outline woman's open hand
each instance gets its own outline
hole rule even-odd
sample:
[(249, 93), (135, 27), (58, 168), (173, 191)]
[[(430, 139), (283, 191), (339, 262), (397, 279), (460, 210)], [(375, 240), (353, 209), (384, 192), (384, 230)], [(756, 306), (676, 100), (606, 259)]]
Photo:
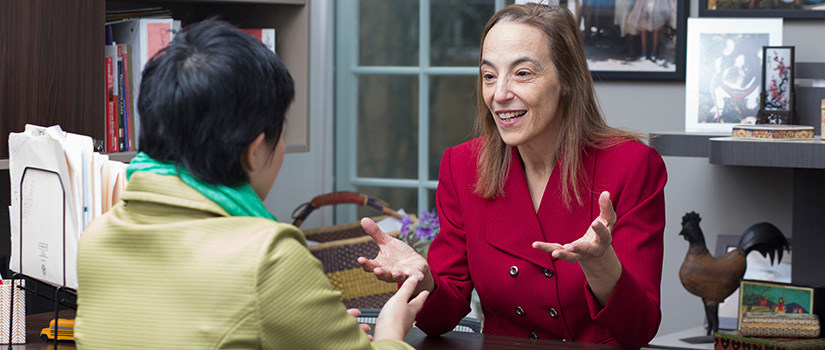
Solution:
[(600, 194), (599, 200), (600, 214), (590, 225), (588, 229), (582, 237), (570, 243), (562, 245), (557, 243), (537, 242), (533, 243), (531, 247), (550, 253), (552, 257), (570, 262), (582, 262), (586, 263), (593, 260), (598, 260), (604, 256), (606, 251), (611, 247), (612, 239), (612, 229), (616, 221), (616, 214), (610, 200), (610, 194), (605, 191)]
[(617, 220), (617, 216), (610, 200), (610, 194), (605, 191), (600, 194), (599, 200), (600, 214), (590, 225), (588, 229), (582, 237), (570, 243), (562, 245), (557, 243), (533, 242), (532, 247), (550, 253), (552, 257), (571, 262), (578, 262), (587, 280), (591, 291), (601, 305), (605, 306), (614, 291), (622, 272), (622, 266), (611, 245), (612, 241), (612, 230)]
[(362, 218), (361, 223), (362, 227), (379, 247), (379, 254), (371, 260), (361, 256), (357, 260), (363, 270), (374, 273), (381, 281), (396, 283), (402, 283), (410, 277), (419, 274), (423, 277), (417, 285), (413, 295), (417, 295), (422, 290), (432, 291), (434, 287), (434, 281), (426, 259), (420, 255), (410, 246), (380, 230), (375, 222), (368, 218)]

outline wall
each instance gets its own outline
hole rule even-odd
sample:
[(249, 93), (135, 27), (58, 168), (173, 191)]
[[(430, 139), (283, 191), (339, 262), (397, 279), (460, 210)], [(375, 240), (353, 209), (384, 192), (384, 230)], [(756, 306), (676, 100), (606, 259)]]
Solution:
[[(704, 309), (699, 298), (685, 291), (678, 278), (678, 271), (689, 244), (678, 234), (681, 229), (681, 217), (687, 212), (696, 210), (702, 217), (701, 225), (710, 251), (715, 252), (716, 236), (720, 234), (740, 234), (752, 224), (763, 221), (773, 222), (787, 236), (791, 237), (792, 203), (792, 169), (779, 169), (748, 167), (728, 167), (709, 164), (707, 158), (664, 157), (669, 177), (665, 191), (666, 205), (665, 251), (662, 284), (662, 318), (659, 335), (703, 325)], [(684, 131), (685, 88), (683, 82), (653, 82), (605, 81), (596, 83), (598, 96), (610, 124), (643, 132), (668, 131)], [(825, 34), (825, 25), (822, 21), (785, 19), (783, 44), (796, 46), (796, 62), (813, 62), (825, 60), (825, 47), (818, 43)], [(692, 2), (691, 16), (697, 16), (697, 2)]]
[[(291, 213), (299, 205), (322, 193), (332, 192), (333, 186), (333, 105), (333, 69), (334, 65), (333, 44), (334, 10), (330, 0), (315, 0), (311, 2), (310, 23), (310, 107), (309, 111), (310, 139), (309, 152), (287, 154), (280, 173), (264, 203), (267, 208), (282, 222), (292, 223)], [(308, 228), (332, 225), (332, 214), (331, 209), (321, 209), (312, 213), (301, 228)]]

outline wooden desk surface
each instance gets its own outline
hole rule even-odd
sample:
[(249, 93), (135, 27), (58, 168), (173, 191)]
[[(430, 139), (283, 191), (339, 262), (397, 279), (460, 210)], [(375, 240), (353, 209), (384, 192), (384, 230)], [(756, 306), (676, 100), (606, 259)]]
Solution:
[[(622, 349), (617, 346), (547, 340), (539, 340), (533, 341), (527, 338), (459, 332), (451, 332), (439, 337), (428, 337), (420, 330), (413, 328), (404, 340), (417, 349), (430, 350), (448, 349), (453, 350), (473, 350), (522, 349)], [(43, 342), (39, 337), (41, 329), (47, 327), (54, 314), (50, 312), (27, 316), (27, 344), (13, 345), (11, 349), (22, 350), (39, 350), (54, 349), (54, 342)], [(61, 342), (58, 343), (58, 350), (70, 350), (75, 349), (74, 342)], [(60, 311), (61, 318), (65, 317), (70, 318), (74, 316), (74, 311)], [(7, 345), (0, 345), (0, 349), (7, 348)]]
[(479, 350), (518, 349), (535, 349), (539, 350), (546, 349), (622, 349), (617, 346), (585, 343), (565, 342), (554, 340), (531, 340), (526, 338), (496, 335), (487, 335), (474, 333), (456, 332), (451, 332), (439, 337), (427, 337), (424, 333), (419, 330), (414, 328), (410, 332), (404, 340), (417, 349), (436, 350), (446, 349), (455, 350)]

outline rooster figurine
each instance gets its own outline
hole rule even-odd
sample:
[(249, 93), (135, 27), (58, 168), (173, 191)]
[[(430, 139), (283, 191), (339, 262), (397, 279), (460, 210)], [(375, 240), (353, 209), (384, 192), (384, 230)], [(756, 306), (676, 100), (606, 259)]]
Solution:
[(680, 268), (679, 275), (681, 281), (686, 290), (702, 299), (708, 323), (708, 336), (718, 331), (718, 304), (723, 301), (737, 289), (746, 269), (746, 256), (752, 251), (757, 249), (766, 258), (768, 254), (773, 265), (774, 254), (778, 257), (777, 264), (782, 260), (783, 250), (790, 250), (788, 242), (782, 233), (772, 224), (765, 222), (755, 224), (748, 228), (741, 237), (736, 249), (718, 257), (712, 257), (705, 245), (705, 240), (699, 225), (701, 219), (697, 213), (691, 212), (684, 215), (682, 221), (682, 229), (680, 233), (690, 244), (687, 254)]

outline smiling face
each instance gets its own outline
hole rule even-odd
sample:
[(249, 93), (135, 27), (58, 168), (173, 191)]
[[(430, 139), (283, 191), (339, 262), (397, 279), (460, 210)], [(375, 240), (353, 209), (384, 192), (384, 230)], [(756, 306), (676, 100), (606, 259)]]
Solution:
[(554, 151), (556, 146), (563, 111), (559, 103), (562, 89), (552, 57), (548, 38), (542, 31), (530, 25), (504, 21), (494, 25), (484, 38), (480, 70), (484, 103), (491, 113), (504, 143), (511, 146), (526, 146), (532, 149)]

